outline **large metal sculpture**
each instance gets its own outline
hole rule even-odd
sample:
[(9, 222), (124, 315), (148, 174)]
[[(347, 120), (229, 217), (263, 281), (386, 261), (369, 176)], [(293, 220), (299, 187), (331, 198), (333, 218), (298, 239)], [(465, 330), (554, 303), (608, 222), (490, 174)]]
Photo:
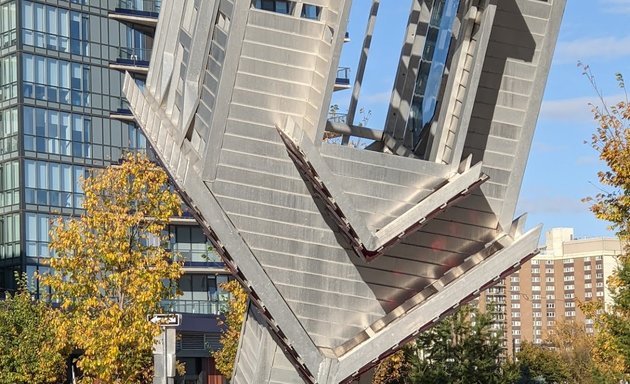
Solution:
[[(561, 0), (413, 0), (386, 126), (381, 130), (328, 121), (328, 116), (351, 0), (163, 0), (146, 88), (142, 91), (128, 75), (124, 89), (139, 124), (234, 275), (249, 292), (252, 304), (244, 327), (233, 383), (334, 383), (351, 381), (457, 306), (469, 300), (536, 253), (540, 227), (524, 233), (524, 218), (512, 220), (565, 2)], [(322, 141), (325, 129), (375, 140), (366, 150)]]

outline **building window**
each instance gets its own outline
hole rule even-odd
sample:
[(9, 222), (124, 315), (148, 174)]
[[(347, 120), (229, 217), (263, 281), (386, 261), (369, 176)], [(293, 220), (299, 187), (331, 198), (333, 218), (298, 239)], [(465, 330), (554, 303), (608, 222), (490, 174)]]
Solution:
[(541, 318), (542, 316), (541, 312), (533, 312), (532, 315), (535, 318)]
[(82, 106), (90, 106), (90, 72), (89, 67), (84, 65), (55, 59), (27, 54), (23, 54), (23, 74), (24, 78), (23, 87), (24, 97), (45, 101)]
[(564, 290), (574, 290), (575, 288), (576, 287), (572, 284), (566, 284), (568, 285), (564, 285)]
[(0, 207), (4, 208), (19, 205), (19, 187), (20, 177), (19, 173), (20, 168), (19, 163), (16, 159), (15, 161), (11, 161), (0, 164)]
[(564, 296), (565, 299), (571, 299), (575, 298), (575, 294), (573, 293), (565, 293)]
[(569, 275), (571, 276), (564, 276), (564, 280), (565, 282), (568, 281), (574, 281), (575, 279), (573, 275)]
[(11, 214), (9, 215), (0, 216), (0, 259), (9, 259), (16, 258), (21, 256), (20, 245), (20, 214)]
[(5, 101), (13, 99), (17, 97), (17, 57), (14, 55), (1, 58), (0, 61), (0, 101)]
[(546, 308), (551, 309), (555, 308), (555, 303), (547, 303), (546, 306)]
[(86, 56), (90, 54), (89, 47), (89, 16), (83, 14), (54, 6), (50, 6), (25, 0), (22, 4), (22, 19), (23, 25), (22, 32), (24, 44), (46, 49)]
[(546, 291), (555, 291), (555, 286), (551, 285), (548, 285), (544, 288), (546, 288)]
[(575, 308), (575, 302), (565, 302), (565, 308)]
[(591, 265), (589, 264), (590, 265), (585, 265), (584, 268), (585, 271), (590, 271), (591, 269)]
[(230, 26), (230, 21), (229, 17), (224, 14), (223, 12), (219, 11), (217, 17), (216, 25), (225, 32), (229, 32)]
[(540, 273), (540, 269), (538, 268), (532, 268), (531, 273), (534, 274), (538, 274)]
[(554, 274), (554, 270), (553, 269), (549, 269), (549, 268), (545, 270), (546, 274)]
[(16, 107), (11, 109), (3, 109), (0, 113), (0, 154), (8, 154), (17, 152), (18, 148), (18, 111)]
[(555, 316), (555, 312), (547, 312), (546, 315), (549, 318), (554, 318)]
[(575, 311), (565, 311), (565, 317), (575, 317)]
[(545, 281), (548, 282), (554, 282), (555, 280), (555, 278), (553, 277), (546, 277)]
[(26, 213), (25, 217), (26, 255), (28, 257), (41, 257), (46, 258), (51, 256), (49, 249), (49, 244), (50, 240), (49, 236), (51, 217), (47, 215), (31, 213)]
[(229, 275), (223, 274), (188, 274), (181, 277), (179, 283), (179, 288), (182, 294), (174, 300), (161, 303), (167, 310), (182, 313), (205, 314), (211, 314), (216, 315), (220, 314), (226, 309), (228, 301), (230, 297), (229, 293), (225, 291), (221, 288), (221, 284), (229, 281)]
[(546, 295), (546, 300), (555, 300), (555, 295), (551, 294), (547, 294), (549, 295)]
[(304, 18), (314, 20), (319, 20), (321, 16), (321, 12), (322, 8), (318, 6), (309, 4), (303, 4), (302, 12), (301, 13), (301, 17)]
[(591, 280), (592, 276), (591, 274), (585, 274), (584, 278), (586, 279), (584, 280)]
[(602, 297), (604, 296), (604, 292), (602, 291), (597, 291), (596, 294), (597, 297)]
[(182, 257), (185, 262), (192, 263), (197, 263), (216, 262), (220, 261), (220, 257), (215, 252), (211, 251), (211, 244), (202, 231), (200, 227), (196, 226), (171, 226), (168, 231), (172, 234), (171, 241), (171, 250), (178, 253)]
[(569, 258), (567, 259), (566, 259), (563, 261), (565, 265), (566, 264), (574, 263), (574, 259), (573, 258)]
[(292, 15), (295, 5), (294, 1), (278, 0), (255, 0), (254, 4), (255, 8), (259, 9), (283, 14)]
[(540, 291), (541, 289), (540, 285), (535, 285), (531, 287), (532, 291)]
[(585, 294), (585, 298), (592, 298), (592, 292), (586, 292)]
[(73, 165), (31, 160), (24, 160), (25, 188), (25, 203), (29, 204), (69, 208), (82, 208), (83, 196), (83, 192), (80, 179), (86, 176), (84, 167)]
[(88, 158), (92, 157), (91, 137), (92, 133), (91, 119), (82, 115), (65, 112), (28, 107), (24, 107), (24, 147), (26, 151), (34, 151), (40, 153), (46, 153), (69, 156)]

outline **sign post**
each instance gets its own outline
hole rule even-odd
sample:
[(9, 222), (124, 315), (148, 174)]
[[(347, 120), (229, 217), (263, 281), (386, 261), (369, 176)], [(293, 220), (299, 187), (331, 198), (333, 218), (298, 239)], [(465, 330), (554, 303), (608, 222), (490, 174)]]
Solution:
[[(161, 329), (161, 336), (159, 341), (156, 340), (156, 347), (154, 350), (154, 365), (155, 367), (154, 384), (170, 384), (174, 383), (175, 371), (175, 354), (176, 350), (175, 339), (175, 328), (181, 324), (181, 314), (155, 314), (148, 318), (149, 321), (159, 325)], [(161, 354), (162, 359), (157, 358)]]

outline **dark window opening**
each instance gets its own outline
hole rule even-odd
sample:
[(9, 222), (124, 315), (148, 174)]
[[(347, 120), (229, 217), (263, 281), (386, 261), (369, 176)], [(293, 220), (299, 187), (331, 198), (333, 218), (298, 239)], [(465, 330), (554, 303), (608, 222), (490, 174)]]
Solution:
[(290, 15), (293, 14), (295, 4), (293, 1), (283, 0), (255, 0), (254, 4), (255, 8), (267, 11)]
[(321, 7), (309, 4), (303, 4), (302, 12), (301, 13), (301, 17), (304, 18), (314, 20), (319, 20), (321, 15), (321, 11), (322, 9)]

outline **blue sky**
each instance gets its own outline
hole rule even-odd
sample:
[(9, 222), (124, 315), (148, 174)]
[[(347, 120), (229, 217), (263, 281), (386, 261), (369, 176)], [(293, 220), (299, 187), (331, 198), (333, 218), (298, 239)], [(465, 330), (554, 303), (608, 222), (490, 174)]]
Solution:
[[(533, 143), (516, 214), (528, 212), (528, 228), (543, 222), (545, 231), (555, 226), (573, 227), (577, 237), (610, 236), (606, 223), (595, 219), (581, 199), (598, 193), (596, 172), (603, 167), (589, 143), (595, 126), (588, 102), (598, 103), (595, 93), (577, 65), (578, 59), (590, 66), (609, 104), (619, 101), (622, 94), (615, 81), (615, 73), (622, 72), (630, 79), (630, 0), (568, 0), (564, 18)], [(368, 125), (375, 128), (383, 128), (410, 2), (401, 0), (382, 0), (370, 57), (359, 105), (372, 113)], [(345, 45), (340, 65), (356, 68), (371, 0), (354, 0), (349, 29), (352, 41)], [(334, 101), (343, 110), (347, 108), (351, 90), (336, 93)]]

